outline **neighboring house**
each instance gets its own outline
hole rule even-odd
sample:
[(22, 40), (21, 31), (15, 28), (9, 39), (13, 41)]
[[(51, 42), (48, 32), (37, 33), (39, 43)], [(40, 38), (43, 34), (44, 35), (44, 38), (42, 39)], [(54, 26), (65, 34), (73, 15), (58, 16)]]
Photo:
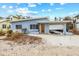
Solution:
[(45, 17), (41, 17), (43, 18), (34, 18), (22, 20), (15, 21), (11, 21), (11, 30), (15, 31), (13, 32), (19, 31), (17, 32), (30, 33), (49, 33), (49, 30), (58, 30), (56, 29), (60, 30), (63, 30), (63, 32), (65, 35), (67, 31), (66, 30), (66, 24), (72, 22), (70, 21), (49, 21), (49, 18)]
[(8, 29), (10, 29), (11, 25), (10, 27), (10, 20), (1, 20), (0, 23), (0, 30), (5, 31)]

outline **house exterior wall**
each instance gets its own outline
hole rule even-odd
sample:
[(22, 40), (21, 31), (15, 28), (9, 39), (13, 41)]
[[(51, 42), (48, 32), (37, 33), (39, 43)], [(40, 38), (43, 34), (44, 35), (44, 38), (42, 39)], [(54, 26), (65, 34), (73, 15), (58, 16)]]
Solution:
[[(46, 21), (50, 21), (48, 19), (45, 19), (41, 20), (33, 20), (27, 21), (15, 22), (11, 23), (11, 30), (15, 31), (13, 32), (17, 31), (22, 32), (23, 27), (24, 28), (28, 29), (27, 30), (27, 33), (39, 33), (39, 29), (30, 29), (30, 25), (35, 24), (36, 24)], [(60, 23), (62, 24), (54, 24), (50, 25), (49, 23), (43, 23), (45, 24), (45, 28), (44, 31), (45, 29), (44, 33), (49, 33), (49, 30), (54, 30), (58, 29), (59, 30), (63, 30), (63, 33), (66, 34), (66, 24), (62, 23), (64, 24)], [(16, 25), (22, 25), (22, 29), (21, 29), (17, 30), (16, 27)]]
[[(10, 25), (10, 21), (3, 21), (5, 22), (1, 22), (0, 25), (0, 30), (7, 31), (7, 30)], [(4, 24), (6, 25), (6, 28), (2, 28), (3, 23)]]
[(30, 25), (33, 24), (38, 24), (40, 22), (44, 21), (48, 21), (48, 19), (43, 19), (45, 20), (33, 20), (29, 21), (19, 22), (11, 23), (11, 30), (15, 31), (13, 32), (17, 31), (22, 32), (22, 30), (18, 30), (16, 29), (16, 25), (22, 25), (22, 28), (26, 28), (28, 33), (39, 33), (39, 29), (30, 29)]

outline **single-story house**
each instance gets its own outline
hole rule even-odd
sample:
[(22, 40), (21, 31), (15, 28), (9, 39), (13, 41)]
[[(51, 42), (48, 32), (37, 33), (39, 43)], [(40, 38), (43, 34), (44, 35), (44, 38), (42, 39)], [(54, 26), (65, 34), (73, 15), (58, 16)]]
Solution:
[(50, 21), (49, 18), (45, 17), (40, 17), (42, 18), (33, 18), (22, 20), (15, 21), (11, 21), (11, 30), (15, 31), (13, 32), (17, 31), (27, 33), (49, 33), (49, 29), (50, 30), (62, 29), (63, 30), (63, 34), (66, 34), (67, 30), (66, 32), (66, 24), (72, 22), (70, 21)]

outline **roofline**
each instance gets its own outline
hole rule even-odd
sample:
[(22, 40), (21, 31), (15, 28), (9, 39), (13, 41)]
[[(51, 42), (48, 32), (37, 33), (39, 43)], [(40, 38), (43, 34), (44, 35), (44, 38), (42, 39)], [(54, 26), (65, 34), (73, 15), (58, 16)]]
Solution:
[(63, 24), (70, 23), (74, 23), (71, 21), (47, 21), (49, 22), (45, 21), (47, 22), (39, 22), (39, 24)]
[(46, 19), (50, 20), (49, 19), (48, 17), (41, 17), (39, 18), (32, 18), (25, 20), (27, 19), (23, 20), (15, 21), (11, 21), (11, 23), (21, 22), (28, 21), (39, 20)]
[(0, 21), (0, 23), (8, 21), (11, 21), (9, 20), (4, 20)]

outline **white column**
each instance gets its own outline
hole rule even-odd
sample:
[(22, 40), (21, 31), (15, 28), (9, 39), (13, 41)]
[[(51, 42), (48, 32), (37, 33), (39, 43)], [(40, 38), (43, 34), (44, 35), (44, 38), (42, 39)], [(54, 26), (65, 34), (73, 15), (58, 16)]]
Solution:
[(41, 33), (41, 24), (39, 24), (39, 33)]
[(65, 36), (66, 34), (66, 24), (64, 24), (63, 33)]
[(45, 33), (47, 33), (48, 35), (49, 31), (49, 24), (45, 24)]

